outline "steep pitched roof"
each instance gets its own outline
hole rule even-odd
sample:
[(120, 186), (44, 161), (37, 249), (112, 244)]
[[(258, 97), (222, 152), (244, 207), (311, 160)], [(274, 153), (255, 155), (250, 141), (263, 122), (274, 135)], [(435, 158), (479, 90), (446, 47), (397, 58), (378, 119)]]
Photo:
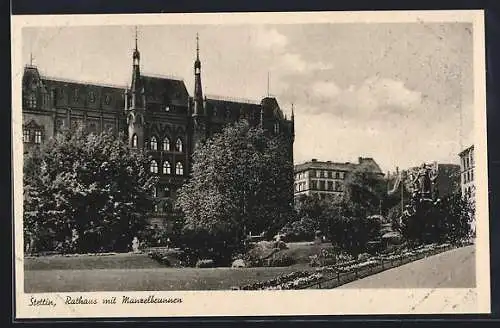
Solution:
[(158, 99), (165, 100), (168, 102), (184, 105), (187, 105), (189, 100), (189, 95), (183, 80), (169, 78), (153, 76), (147, 76), (143, 75), (141, 76), (145, 91), (146, 96), (152, 96)]
[(206, 98), (205, 103), (208, 115), (224, 118), (237, 118), (243, 115), (255, 115), (260, 113), (260, 106), (258, 103), (254, 103), (227, 99), (211, 97), (212, 98)]

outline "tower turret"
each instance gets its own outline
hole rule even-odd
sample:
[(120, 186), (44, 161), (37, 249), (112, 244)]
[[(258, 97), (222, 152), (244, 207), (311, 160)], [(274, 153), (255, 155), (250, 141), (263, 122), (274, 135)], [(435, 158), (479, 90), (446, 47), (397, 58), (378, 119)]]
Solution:
[(135, 33), (135, 47), (133, 51), (133, 57), (132, 78), (130, 90), (126, 91), (125, 100), (126, 98), (125, 110), (127, 118), (129, 142), (129, 146), (133, 148), (139, 148), (144, 146), (144, 127), (145, 105), (145, 92), (140, 73), (140, 53), (138, 49), (137, 32), (137, 27)]
[(196, 58), (194, 64), (194, 78), (195, 76), (193, 103), (192, 119), (193, 135), (193, 148), (197, 147), (199, 143), (206, 139), (208, 135), (207, 118), (204, 105), (205, 101), (203, 97), (202, 85), (201, 78), (201, 63), (199, 53), (199, 36), (197, 32), (196, 37)]
[(202, 86), (201, 77), (201, 63), (199, 55), (199, 36), (197, 33), (196, 38), (196, 58), (194, 64), (194, 73), (195, 77), (194, 90), (194, 108), (193, 115), (198, 116), (204, 115), (204, 106)]

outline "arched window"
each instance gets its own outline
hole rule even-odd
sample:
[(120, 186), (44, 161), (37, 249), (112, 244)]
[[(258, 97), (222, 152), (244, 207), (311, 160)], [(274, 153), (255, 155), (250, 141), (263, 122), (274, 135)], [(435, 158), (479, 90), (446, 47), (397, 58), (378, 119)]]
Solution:
[(163, 164), (163, 174), (171, 174), (171, 166), (169, 162), (170, 161), (165, 161)]
[(278, 134), (279, 132), (279, 124), (277, 121), (274, 125), (274, 130), (275, 134)]
[(158, 165), (156, 161), (154, 160), (152, 160), (150, 166), (150, 172), (153, 173), (157, 174), (158, 172)]
[(132, 146), (133, 148), (137, 148), (138, 146), (138, 138), (136, 134), (135, 133), (132, 137)]
[(183, 151), (183, 144), (181, 139), (179, 137), (176, 142), (176, 151), (181, 152)]
[(152, 190), (152, 197), (158, 197), (157, 187), (153, 187)]
[(178, 175), (182, 175), (184, 174), (183, 170), (183, 166), (182, 163), (178, 162), (177, 161), (176, 168), (176, 174)]
[(170, 151), (170, 141), (168, 137), (165, 137), (163, 141), (163, 150), (166, 151)]
[(152, 150), (157, 150), (158, 146), (157, 140), (155, 136), (154, 135), (151, 139), (150, 143), (151, 149)]

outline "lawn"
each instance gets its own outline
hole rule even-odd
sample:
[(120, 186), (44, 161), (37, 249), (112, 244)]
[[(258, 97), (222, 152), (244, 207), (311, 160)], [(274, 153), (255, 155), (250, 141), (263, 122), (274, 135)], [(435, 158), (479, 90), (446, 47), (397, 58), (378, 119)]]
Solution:
[(145, 254), (124, 253), (122, 254), (117, 254), (101, 256), (95, 256), (83, 255), (70, 257), (60, 256), (52, 256), (30, 257), (24, 259), (24, 270), (74, 270), (97, 269), (130, 269), (163, 268), (165, 267)]
[(235, 269), (229, 268), (173, 268), (123, 269), (72, 270), (33, 270), (25, 271), (25, 292), (29, 293), (46, 292), (80, 292), (103, 291), (131, 291), (198, 290), (227, 290), (234, 286), (238, 286), (268, 280), (282, 274), (304, 269), (304, 267), (293, 266), (285, 267), (266, 268), (268, 267)]
[(25, 281), (25, 291), (29, 293), (46, 292), (129, 291), (176, 290), (227, 290), (234, 286), (240, 286), (274, 278), (279, 275), (296, 271), (309, 269), (309, 256), (317, 254), (324, 248), (330, 248), (331, 244), (314, 245), (310, 243), (288, 243), (289, 248), (281, 251), (294, 258), (297, 264), (289, 267), (266, 267), (233, 269), (229, 268), (168, 268), (151, 259), (145, 254), (135, 254), (131, 253), (100, 256), (90, 256), (86, 255), (70, 257), (58, 256), (32, 257), (24, 259)]

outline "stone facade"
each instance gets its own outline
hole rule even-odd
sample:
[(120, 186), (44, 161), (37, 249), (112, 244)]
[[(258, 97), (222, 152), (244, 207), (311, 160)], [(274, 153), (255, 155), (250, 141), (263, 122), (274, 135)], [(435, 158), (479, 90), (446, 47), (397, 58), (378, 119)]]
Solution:
[(148, 149), (153, 158), (150, 168), (151, 172), (160, 176), (160, 181), (152, 194), (158, 201), (151, 214), (151, 223), (159, 225), (167, 225), (172, 202), (179, 187), (188, 179), (191, 166), (191, 156), (198, 142), (219, 132), (226, 125), (245, 117), (252, 126), (262, 126), (268, 133), (284, 135), (290, 146), (283, 151), (287, 151), (293, 164), (294, 121), (293, 110), (291, 119), (287, 119), (275, 98), (266, 97), (259, 103), (237, 101), (226, 98), (208, 98), (202, 94), (201, 65), (198, 46), (194, 66), (195, 89), (193, 96), (190, 96), (183, 81), (160, 76), (147, 76), (140, 73), (140, 54), (136, 41), (135, 48), (132, 55), (132, 76), (130, 87), (104, 85), (47, 77), (41, 74), (38, 67), (31, 65), (25, 67), (22, 81), (23, 139), (25, 152), (43, 143), (65, 128), (82, 125), (91, 132), (110, 130), (115, 133), (122, 132), (127, 136), (130, 147)]
[(475, 180), (474, 176), (475, 170), (474, 149), (474, 145), (473, 145), (462, 151), (459, 155), (460, 159), (460, 179), (461, 191), (463, 198), (475, 200)]
[(329, 161), (323, 162), (316, 159), (294, 166), (295, 178), (294, 194), (296, 198), (302, 195), (317, 195), (321, 197), (328, 197), (336, 201), (341, 200), (344, 190), (344, 182), (349, 173), (358, 168), (362, 168), (367, 172), (382, 176), (384, 175), (376, 162), (371, 158), (358, 157), (358, 163), (341, 163)]

